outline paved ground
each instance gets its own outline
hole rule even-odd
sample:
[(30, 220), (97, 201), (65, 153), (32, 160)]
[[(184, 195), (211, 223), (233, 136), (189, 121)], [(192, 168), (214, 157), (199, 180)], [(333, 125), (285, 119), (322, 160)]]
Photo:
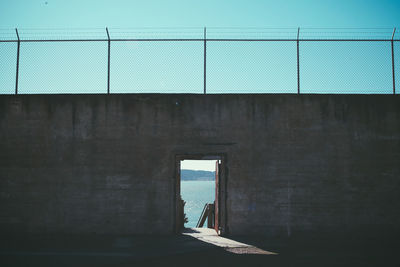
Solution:
[(195, 228), (186, 230), (183, 234), (175, 236), (123, 236), (119, 237), (111, 236), (50, 236), (4, 237), (0, 239), (0, 266), (189, 266), (311, 266), (400, 266), (399, 243), (395, 240), (347, 240), (343, 239), (327, 240), (308, 239), (296, 240), (268, 239), (261, 237), (246, 237), (224, 238), (217, 236), (213, 230)]

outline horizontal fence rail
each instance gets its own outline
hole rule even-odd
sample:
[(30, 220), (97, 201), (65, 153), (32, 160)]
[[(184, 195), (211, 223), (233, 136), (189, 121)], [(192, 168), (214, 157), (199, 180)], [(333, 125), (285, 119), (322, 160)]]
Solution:
[(0, 94), (99, 94), (122, 93), (184, 93), (207, 94), (244, 93), (335, 94), (397, 94), (396, 90), (399, 86), (400, 39), (396, 39), (396, 28), (351, 29), (285, 28), (162, 28), (157, 31), (153, 28), (113, 29), (106, 28), (95, 30), (72, 30), (58, 29), (26, 30), (22, 29), (0, 30)]

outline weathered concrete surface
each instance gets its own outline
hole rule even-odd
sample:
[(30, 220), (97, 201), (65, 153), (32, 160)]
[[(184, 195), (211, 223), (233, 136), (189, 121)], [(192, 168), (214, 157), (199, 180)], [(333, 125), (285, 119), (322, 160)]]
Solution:
[(2, 95), (0, 101), (0, 234), (27, 233), (46, 233), (151, 234), (172, 233), (174, 226), (175, 155), (190, 153), (224, 153), (226, 157), (227, 189), (227, 224), (229, 233), (288, 236), (304, 234), (339, 234), (399, 235), (400, 222), (400, 97), (389, 95), (143, 95), (31, 95), (9, 96)]

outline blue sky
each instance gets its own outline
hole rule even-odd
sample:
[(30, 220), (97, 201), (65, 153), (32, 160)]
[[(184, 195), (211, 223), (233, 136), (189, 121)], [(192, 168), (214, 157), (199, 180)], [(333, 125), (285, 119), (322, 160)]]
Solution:
[(0, 0), (0, 24), (2, 28), (26, 27), (33, 28), (74, 27), (82, 28), (93, 27), (202, 27), (340, 27), (393, 27), (400, 24), (400, 1), (390, 0), (301, 0), (274, 1), (266, 0), (204, 0), (200, 1), (196, 0), (145, 0), (136, 1), (132, 0), (96, 0), (92, 1), (76, 0)]
[(216, 165), (216, 160), (182, 160), (181, 163), (181, 169), (203, 170), (211, 171), (215, 171)]
[[(322, 1), (312, 0), (268, 1), (252, 0), (243, 1), (209, 0), (197, 1), (189, 0), (151, 1), (115, 0), (111, 1), (55, 0), (0, 0), (0, 38), (15, 38), (14, 28), (18, 27), (22, 38), (61, 38), (72, 34), (63, 30), (72, 28), (81, 33), (78, 37), (106, 38), (104, 27), (109, 26), (112, 37), (136, 37), (140, 34), (151, 37), (163, 37), (166, 31), (172, 31), (174, 37), (202, 38), (203, 29), (206, 25), (209, 38), (225, 37), (231, 35), (242, 37), (279, 36), (296, 37), (297, 27), (301, 27), (301, 36), (331, 37), (349, 30), (305, 29), (310, 28), (385, 28), (377, 29), (352, 30), (349, 36), (368, 35), (389, 38), (393, 28), (400, 25), (400, 1), (350, 1)], [(203, 42), (169, 43), (113, 42), (111, 46), (110, 90), (115, 93), (203, 93)], [(300, 83), (301, 93), (392, 93), (391, 42), (363, 43), (304, 43), (300, 44)], [(207, 93), (297, 93), (296, 42), (261, 43), (227, 42), (207, 42)], [(20, 52), (19, 93), (103, 93), (107, 91), (107, 42), (91, 43), (22, 43)], [(17, 43), (0, 43), (0, 93), (12, 94), (15, 89), (15, 68)], [(395, 42), (396, 85), (400, 92), (400, 42)], [(285, 28), (268, 33), (269, 29), (213, 29), (213, 27), (250, 27)], [(173, 30), (155, 29), (158, 27), (179, 27)], [(150, 29), (128, 29), (132, 27), (150, 27)]]

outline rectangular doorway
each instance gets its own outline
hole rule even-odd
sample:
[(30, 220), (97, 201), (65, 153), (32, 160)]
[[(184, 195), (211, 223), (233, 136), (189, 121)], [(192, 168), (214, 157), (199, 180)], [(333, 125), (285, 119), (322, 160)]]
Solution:
[(225, 198), (225, 169), (224, 160), (224, 156), (220, 155), (184, 155), (182, 156), (176, 156), (176, 179), (175, 202), (175, 232), (178, 233), (187, 228), (206, 227), (215, 229), (219, 235), (225, 234), (226, 227)]

